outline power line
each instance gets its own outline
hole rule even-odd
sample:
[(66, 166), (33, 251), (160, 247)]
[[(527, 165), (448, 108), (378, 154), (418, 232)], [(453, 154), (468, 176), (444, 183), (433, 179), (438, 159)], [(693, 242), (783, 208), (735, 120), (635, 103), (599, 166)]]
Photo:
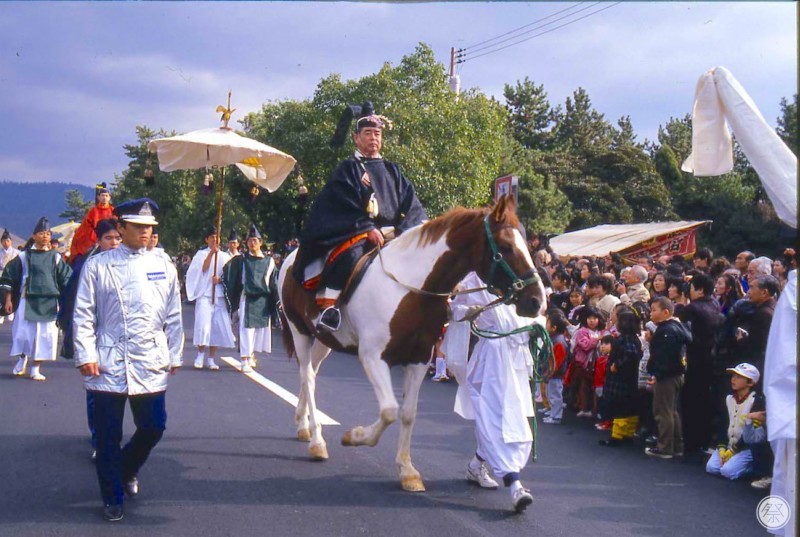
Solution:
[(618, 1), (603, 8), (592, 12), (576, 19), (572, 20), (529, 37), (514, 42), (502, 47), (474, 56), (458, 58), (457, 63), (463, 63), (470, 60), (474, 60), (479, 58), (511, 47), (541, 36), (574, 23), (611, 8), (621, 3), (621, 1)]
[(474, 48), (498, 39), (528, 27), (534, 24), (541, 22), (561, 13), (568, 11), (581, 4), (581, 2), (577, 2), (577, 3), (569, 7), (556, 12), (552, 14), (515, 29), (497, 36), (472, 45), (459, 49), (458, 52), (465, 51), (465, 50)]
[[(602, 2), (598, 1), (583, 8), (558, 18), (554, 20), (534, 27), (526, 31), (488, 45), (470, 48), (459, 49), (459, 58), (482, 51), (521, 37), (535, 31), (546, 27), (596, 6)], [(505, 34), (515, 33), (519, 30), (535, 24), (541, 21), (534, 21), (534, 22)], [(550, 16), (539, 20), (544, 20), (565, 11), (563, 10)], [(502, 36), (485, 41), (492, 41)]]

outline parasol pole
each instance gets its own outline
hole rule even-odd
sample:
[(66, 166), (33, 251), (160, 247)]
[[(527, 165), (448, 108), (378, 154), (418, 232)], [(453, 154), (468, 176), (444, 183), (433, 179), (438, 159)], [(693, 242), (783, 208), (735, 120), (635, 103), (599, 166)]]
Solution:
[[(217, 264), (218, 250), (220, 245), (222, 213), (223, 195), (224, 173), (225, 166), (220, 167), (220, 176), (218, 188), (216, 207), (216, 230), (217, 250), (214, 254), (214, 266), (213, 275), (215, 279), (217, 275)], [(215, 298), (216, 284), (213, 284), (212, 289), (212, 304), (215, 304)]]
[[(213, 277), (216, 278), (217, 274), (217, 266), (218, 250), (221, 244), (221, 230), (222, 210), (223, 196), (224, 174), (225, 165), (220, 167), (220, 177), (218, 189), (216, 208), (216, 227), (217, 249), (214, 255), (214, 264)], [(228, 126), (229, 119), (233, 110), (230, 105), (232, 91), (229, 90), (227, 98), (227, 108), (222, 107), (221, 105), (217, 107), (217, 111), (222, 113), (221, 119), (224, 123), (223, 130), (231, 130)], [(212, 304), (215, 304), (215, 298), (216, 284), (212, 285)], [(209, 150), (207, 147), (207, 158), (209, 158)]]

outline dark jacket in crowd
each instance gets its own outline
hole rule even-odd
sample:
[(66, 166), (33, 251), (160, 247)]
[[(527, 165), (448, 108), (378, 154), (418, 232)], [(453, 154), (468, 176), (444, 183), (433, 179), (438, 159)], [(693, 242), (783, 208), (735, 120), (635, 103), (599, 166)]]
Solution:
[[(603, 398), (606, 402), (607, 411), (612, 418), (620, 418), (638, 415), (638, 369), (643, 353), (641, 342), (638, 336), (621, 335), (614, 340), (608, 362), (603, 392)], [(611, 371), (612, 365), (616, 367), (616, 374)]]
[(691, 329), (692, 341), (688, 344), (686, 349), (688, 362), (710, 367), (712, 358), (712, 350), (715, 345), (725, 319), (720, 310), (718, 301), (712, 295), (694, 300), (681, 310), (679, 316), (680, 320)]
[(749, 335), (736, 343), (736, 351), (739, 362), (748, 362), (755, 366), (761, 371), (763, 371), (767, 341), (770, 328), (776, 304), (776, 300), (774, 297), (763, 303), (756, 306), (754, 313), (748, 318), (744, 319), (736, 326), (747, 330)]
[(683, 359), (686, 347), (692, 340), (692, 335), (689, 329), (676, 318), (671, 318), (659, 324), (650, 342), (650, 356), (647, 366), (647, 371), (658, 380), (664, 379), (683, 374), (685, 370)]
[(548, 298), (548, 307), (555, 307), (561, 310), (567, 317), (572, 307), (572, 306), (569, 300), (570, 291), (569, 289), (565, 291), (559, 293), (553, 292)]

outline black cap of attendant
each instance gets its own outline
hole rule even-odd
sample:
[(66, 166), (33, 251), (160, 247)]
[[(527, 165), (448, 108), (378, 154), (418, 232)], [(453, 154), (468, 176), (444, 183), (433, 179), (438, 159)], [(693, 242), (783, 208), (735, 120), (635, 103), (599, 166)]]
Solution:
[(95, 233), (98, 240), (104, 236), (108, 232), (116, 229), (117, 219), (115, 218), (107, 218), (99, 221), (95, 227)]
[(9, 240), (12, 238), (8, 229), (4, 229), (4, 231), (0, 240)]
[(205, 239), (212, 235), (216, 235), (217, 231), (215, 226), (210, 226), (205, 232), (203, 236), (204, 240)]
[(45, 231), (50, 231), (50, 227), (48, 219), (45, 217), (41, 217), (34, 228), (33, 233), (34, 234)]
[[(115, 207), (114, 213), (120, 220), (137, 224), (155, 226), (159, 225), (156, 219), (159, 211), (159, 205), (151, 199), (146, 197), (133, 200), (126, 201)], [(154, 228), (153, 233), (157, 232)]]
[(234, 241), (239, 242), (239, 238), (237, 232), (234, 230), (232, 230), (229, 235), (228, 240), (228, 242)]
[(257, 239), (262, 240), (262, 236), (255, 224), (251, 224), (246, 239), (255, 238), (259, 238)]
[(95, 187), (95, 195), (96, 197), (100, 195), (101, 194), (110, 194), (110, 193), (107, 187), (107, 183), (103, 182), (98, 184)]
[(362, 128), (369, 127), (381, 128), (384, 126), (382, 118), (374, 114), (374, 107), (372, 102), (368, 101), (360, 105), (347, 105), (339, 120), (333, 137), (330, 143), (331, 147), (338, 148), (342, 147), (347, 139), (349, 128), (354, 118), (358, 118), (356, 126), (355, 132), (359, 132)]

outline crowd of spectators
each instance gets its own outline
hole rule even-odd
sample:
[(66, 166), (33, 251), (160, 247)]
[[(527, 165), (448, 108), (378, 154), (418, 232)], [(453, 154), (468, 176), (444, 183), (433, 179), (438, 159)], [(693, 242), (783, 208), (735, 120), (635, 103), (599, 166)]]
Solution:
[(773, 461), (765, 431), (769, 421), (761, 388), (768, 334), (775, 306), (790, 271), (796, 269), (796, 252), (789, 248), (773, 259), (744, 250), (731, 262), (724, 257), (715, 257), (708, 248), (700, 248), (689, 262), (681, 255), (623, 261), (619, 255), (563, 259), (549, 249), (545, 241), (538, 239), (532, 243), (532, 257), (549, 293), (547, 326), (554, 344), (555, 372), (548, 382), (540, 386), (538, 397), (544, 406), (544, 424), (561, 425), (565, 412), (595, 424), (596, 429), (611, 432), (600, 444), (613, 447), (628, 443), (646, 445), (645, 453), (657, 458), (705, 457), (707, 472), (733, 479), (754, 477), (753, 487), (768, 488)]

